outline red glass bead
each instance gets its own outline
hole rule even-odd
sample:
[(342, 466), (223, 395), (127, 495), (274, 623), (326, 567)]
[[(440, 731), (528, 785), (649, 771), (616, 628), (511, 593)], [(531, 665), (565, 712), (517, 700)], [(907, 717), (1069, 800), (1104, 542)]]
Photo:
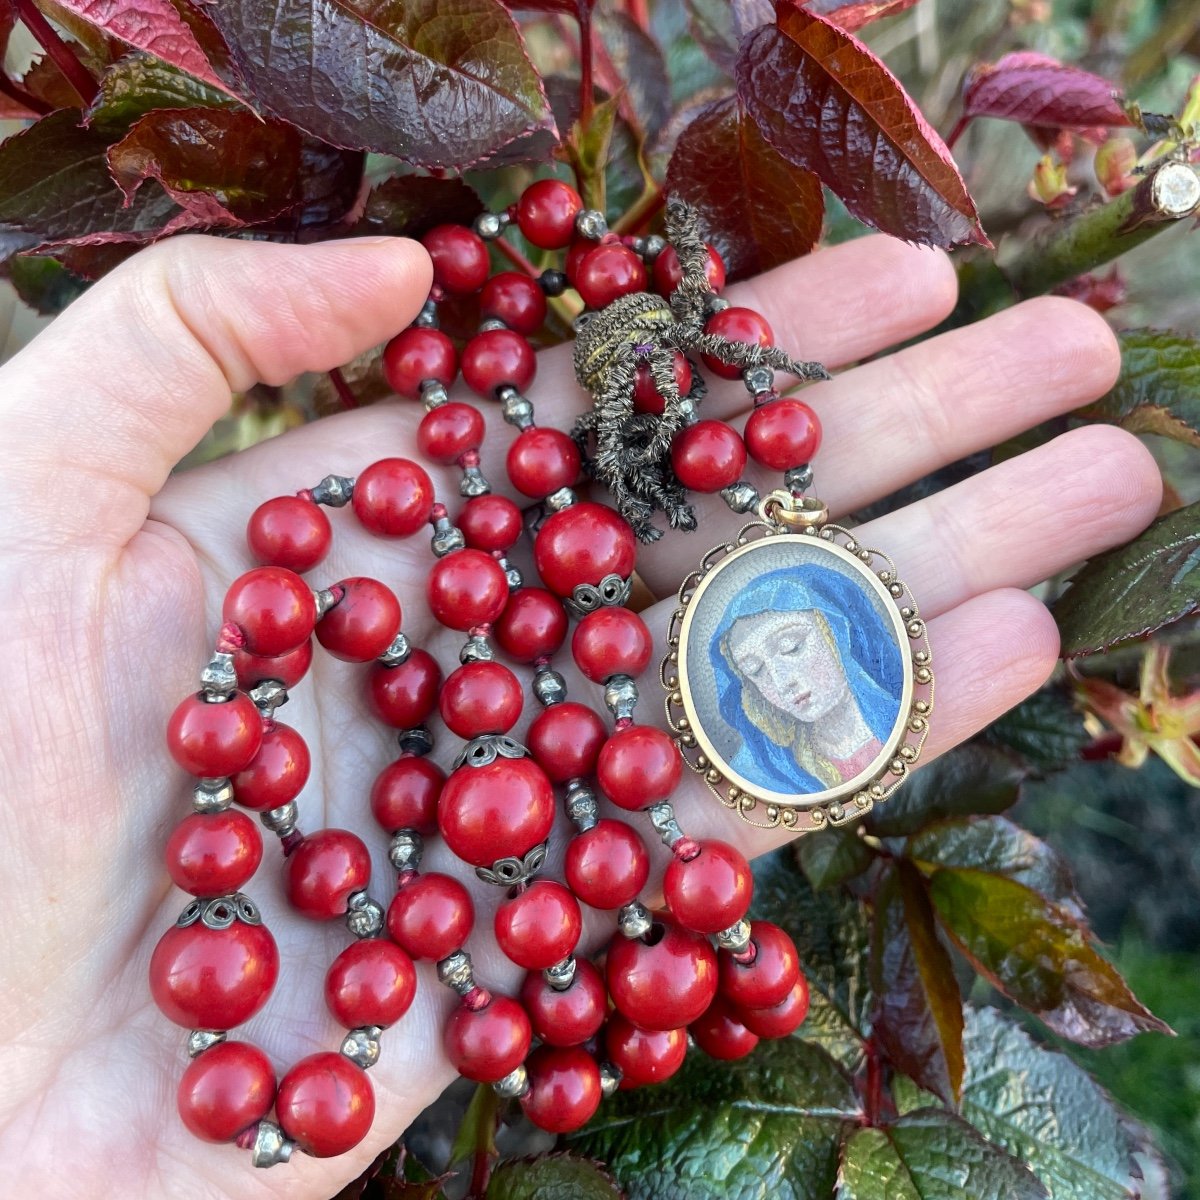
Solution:
[[(660, 415), (664, 412), (665, 399), (655, 386), (648, 362), (642, 361), (636, 367), (634, 387), (634, 407), (636, 411)], [(673, 367), (675, 384), (681, 396), (688, 395), (692, 386), (692, 371), (687, 359), (680, 351), (673, 351)]]
[(456, 855), (473, 866), (488, 866), (503, 857), (522, 857), (532, 848), (545, 840), (553, 823), (554, 807), (553, 790), (545, 774), (532, 759), (499, 759), (480, 767), (464, 766), (452, 772), (443, 789), (439, 805), (439, 827), (444, 840)]
[(523, 527), (522, 512), (515, 503), (506, 497), (490, 494), (470, 498), (457, 517), (457, 523), (469, 547), (490, 553), (494, 551), (507, 552), (520, 539)]
[(579, 1129), (593, 1116), (599, 1106), (602, 1095), (599, 1068), (594, 1058), (581, 1048), (543, 1046), (531, 1053), (527, 1065), (529, 1090), (520, 1101), (525, 1114), (533, 1124), (548, 1132), (559, 1134)]
[(223, 621), (235, 624), (245, 637), (245, 648), (252, 654), (268, 657), (281, 655), (293, 650), (309, 638), (316, 622), (316, 606), (312, 589), (295, 572), (278, 567), (260, 567), (245, 573), (231, 584), (223, 603)]
[(455, 464), (467, 451), (477, 450), (483, 442), (485, 434), (485, 423), (481, 413), (474, 406), (458, 402), (448, 402), (440, 405), (426, 413), (418, 428), (417, 443), (423, 457), (441, 464)]
[(275, 1108), (280, 1126), (285, 1134), (307, 1153), (318, 1158), (335, 1157), (348, 1151), (360, 1143), (369, 1131), (375, 1115), (375, 1100), (372, 1087), (364, 1071), (344, 1056), (333, 1052), (319, 1052), (297, 1062), (285, 1075), (279, 1085)]
[(216, 897), (239, 891), (253, 875), (261, 860), (263, 850), (262, 837), (253, 821), (238, 811), (227, 810), (213, 813), (194, 813), (184, 818), (171, 834), (164, 851), (168, 872), (177, 886), (196, 896)]
[(437, 833), (437, 804), (446, 775), (428, 758), (407, 755), (391, 763), (382, 770), (371, 787), (370, 802), (373, 815), (384, 830), (390, 834), (400, 829), (413, 829), (424, 838)]
[(354, 577), (340, 581), (335, 587), (342, 588), (343, 594), (318, 622), (316, 628), (316, 638), (331, 655), (344, 661), (368, 662), (382, 655), (389, 647), (399, 631), (401, 623), (401, 607), (394, 593), (379, 581), (364, 577)]
[(579, 238), (572, 241), (565, 257), (563, 270), (567, 277), (569, 283), (574, 287), (582, 260), (596, 247), (597, 243), (589, 239)]
[(310, 775), (311, 762), (309, 750), (302, 736), (294, 728), (273, 720), (270, 728), (264, 730), (260, 749), (248, 765), (231, 778), (236, 801), (244, 807), (256, 810), (268, 810), (289, 803), (302, 791)]
[(621, 821), (606, 818), (598, 821), (596, 825), (572, 838), (567, 847), (564, 870), (567, 884), (580, 900), (597, 909), (614, 910), (633, 900), (643, 888), (649, 875), (649, 857), (643, 840), (633, 828)]
[(389, 386), (398, 394), (408, 399), (417, 400), (421, 399), (421, 384), (426, 381), (435, 381), (447, 387), (453, 384), (458, 370), (457, 353), (449, 337), (440, 330), (414, 326), (404, 330), (388, 342), (383, 352), (383, 370)]
[[(733, 341), (766, 347), (774, 343), (774, 335), (770, 325), (762, 315), (748, 308), (733, 306), (715, 313), (707, 319), (704, 332)], [(741, 378), (741, 368), (725, 363), (711, 354), (702, 354), (703, 363), (718, 377), (732, 380)]]
[(716, 933), (733, 925), (744, 916), (749, 907), (753, 892), (753, 878), (749, 865), (743, 855), (727, 843), (712, 838), (696, 841), (701, 851), (692, 858), (674, 857), (665, 870), (663, 883), (664, 895), (673, 917), (684, 927), (702, 933)]
[(564, 432), (552, 428), (532, 427), (521, 432), (511, 445), (506, 460), (507, 473), (513, 486), (525, 495), (537, 499), (542, 499), (563, 488), (571, 486), (577, 481), (581, 467), (579, 450), (574, 441)]
[(463, 379), (472, 390), (485, 399), (492, 399), (500, 387), (510, 385), (522, 393), (528, 388), (536, 373), (536, 355), (526, 336), (507, 329), (494, 329), (478, 333), (468, 341), (463, 351), (461, 367)]
[[(669, 297), (682, 282), (683, 272), (676, 249), (668, 244), (654, 260), (653, 273), (655, 290), (664, 297)], [(723, 287), (726, 280), (726, 270), (722, 257), (713, 246), (707, 245), (708, 259), (705, 265), (705, 274), (713, 292), (717, 294)]]
[(356, 479), (352, 499), (352, 507), (361, 524), (370, 532), (380, 536), (403, 537), (416, 532), (428, 521), (434, 500), (433, 484), (422, 467), (406, 459), (388, 458), (372, 463)]
[(742, 437), (725, 421), (705, 420), (688, 427), (675, 437), (672, 447), (672, 465), (676, 475), (685, 488), (700, 493), (715, 493), (737, 481), (745, 469), (747, 453)]
[(387, 911), (387, 931), (394, 941), (413, 958), (437, 961), (446, 957), (465, 943), (474, 926), (474, 907), (469, 893), (456, 879), (439, 873), (427, 873), (405, 877)]
[(607, 1059), (622, 1072), (620, 1088), (626, 1090), (636, 1087), (661, 1083), (676, 1073), (686, 1057), (687, 1047), (687, 1031), (681, 1028), (659, 1031), (643, 1030), (632, 1024), (619, 1013), (610, 1014), (605, 1030), (605, 1046)]
[(543, 249), (561, 249), (570, 242), (574, 234), (575, 217), (583, 206), (579, 193), (567, 183), (554, 179), (544, 179), (535, 182), (525, 189), (517, 205), (517, 223), (523, 236), (533, 245)]
[(400, 947), (389, 941), (377, 938), (368, 938), (349, 944), (333, 961), (326, 976), (325, 995), (328, 1008), (338, 1023), (348, 1028), (371, 1026), (388, 1027), (401, 1019), (411, 1006), (416, 991), (416, 973), (411, 959)]
[(220, 1031), (230, 1029), (249, 1019), (265, 1005), (278, 976), (278, 954), (276, 943), (265, 925), (252, 925), (235, 918), (226, 928), (212, 929), (198, 919), (188, 926), (174, 925), (165, 932), (154, 949), (149, 968), (150, 987), (155, 1002), (168, 1019), (186, 1028)]
[(597, 779), (603, 792), (615, 804), (630, 811), (638, 811), (668, 797), (679, 784), (682, 771), (682, 760), (673, 740), (664, 732), (651, 726), (633, 725), (613, 733), (601, 750), (597, 764)]
[(274, 1071), (266, 1055), (254, 1045), (241, 1041), (225, 1041), (214, 1045), (189, 1063), (180, 1081), (177, 1093), (177, 1107), (184, 1124), (193, 1135), (210, 1142), (231, 1142), (270, 1111), (275, 1098), (276, 1082)]
[(607, 728), (598, 714), (586, 706), (572, 702), (563, 702), (546, 708), (536, 716), (529, 728), (525, 739), (529, 750), (552, 783), (561, 784), (573, 779), (590, 776), (593, 772), (600, 749), (607, 737)]
[(249, 549), (256, 561), (298, 572), (307, 571), (322, 561), (331, 547), (332, 529), (327, 516), (315, 502), (300, 496), (281, 496), (265, 502), (256, 509), (249, 519), (246, 536)]
[(584, 675), (594, 682), (601, 683), (617, 673), (637, 677), (647, 668), (653, 649), (652, 639), (642, 618), (627, 608), (605, 606), (585, 615), (577, 626), (572, 639), (572, 656)]
[(454, 1009), (447, 1021), (443, 1034), (443, 1044), (447, 1056), (460, 1074), (477, 1082), (490, 1083), (503, 1078), (523, 1062), (528, 1053), (532, 1035), (529, 1019), (521, 1005), (507, 996), (493, 995), (485, 1007), (475, 1010), (463, 1005)]
[(592, 309), (602, 309), (621, 296), (646, 291), (648, 281), (644, 263), (632, 250), (618, 242), (597, 245), (578, 264), (573, 282), (585, 304)]
[(423, 724), (436, 707), (441, 677), (440, 667), (432, 656), (422, 649), (414, 649), (404, 662), (394, 667), (375, 665), (367, 675), (367, 699), (372, 710), (379, 719), (389, 726), (400, 729), (409, 729)]
[(539, 972), (526, 975), (520, 991), (520, 1000), (529, 1015), (534, 1036), (544, 1043), (555, 1046), (579, 1045), (594, 1036), (601, 1027), (607, 1012), (607, 994), (602, 974), (591, 962), (580, 958), (575, 965), (575, 973), (570, 985), (562, 991), (552, 987)]
[(773, 470), (786, 470), (809, 463), (818, 450), (821, 440), (821, 427), (815, 412), (799, 399), (782, 398), (761, 405), (752, 412), (746, 424), (744, 435), (746, 450), (758, 464)]
[(495, 912), (494, 927), (497, 944), (510, 960), (528, 970), (541, 970), (560, 962), (575, 950), (582, 928), (582, 917), (578, 903), (567, 887), (550, 880), (536, 880), (517, 895), (505, 900)]
[(615, 936), (608, 950), (606, 976), (610, 994), (619, 1012), (634, 1024), (646, 1029), (663, 1030), (680, 1028), (697, 1019), (712, 1002), (717, 986), (717, 961), (712, 947), (703, 936), (686, 929), (659, 915), (645, 940)]
[(547, 309), (545, 294), (535, 279), (517, 272), (501, 272), (491, 277), (484, 286), (480, 298), (480, 310), (482, 318), (502, 321), (507, 327), (521, 334), (529, 335), (538, 331), (545, 320)]
[(762, 1038), (774, 1039), (788, 1036), (797, 1029), (806, 1017), (809, 1006), (809, 990), (805, 977), (801, 974), (785, 999), (777, 1005), (765, 1008), (737, 1007), (738, 1016), (745, 1027)]
[(167, 725), (167, 747), (177, 763), (191, 774), (202, 777), (220, 777), (234, 774), (249, 762), (259, 750), (263, 736), (262, 721), (257, 708), (245, 693), (238, 691), (224, 701), (207, 702), (201, 693), (188, 697), (178, 705)]
[(479, 290), (487, 279), (490, 267), (488, 251), (482, 239), (470, 229), (460, 225), (444, 224), (430, 229), (421, 239), (433, 262), (434, 281), (448, 292), (456, 294), (468, 294)]
[(714, 1058), (722, 1060), (736, 1060), (749, 1054), (758, 1044), (759, 1037), (741, 1023), (737, 1010), (719, 994), (706, 1011), (695, 1021), (690, 1024), (689, 1031), (701, 1049)]
[(311, 664), (313, 655), (313, 645), (311, 637), (295, 649), (281, 656), (265, 657), (252, 655), (243, 649), (233, 650), (233, 660), (239, 687), (248, 691), (262, 683), (272, 680), (280, 682), (285, 688), (292, 689), (304, 678)]
[(719, 953), (719, 985), (722, 995), (741, 1008), (764, 1008), (774, 1006), (787, 998), (800, 976), (799, 957), (794, 943), (790, 936), (778, 926), (766, 921), (753, 921), (751, 928), (751, 939), (755, 947), (755, 957), (751, 963), (740, 963), (729, 951), (723, 950)]
[(636, 560), (636, 539), (627, 522), (610, 507), (583, 501), (555, 513), (544, 522), (537, 534), (534, 551), (536, 568), (546, 587), (560, 596), (569, 596), (578, 584), (596, 585), (610, 574), (628, 579), (634, 568)]
[(467, 740), (486, 734), (505, 734), (517, 723), (523, 707), (522, 686), (510, 669), (495, 661), (478, 661), (465, 664), (452, 672), (445, 682), (439, 697), (439, 711), (447, 727), (456, 735)]
[(366, 846), (356, 835), (346, 830), (326, 828), (303, 838), (288, 855), (286, 862), (286, 887), (289, 903), (301, 914), (313, 919), (330, 919), (346, 914), (349, 895), (366, 887), (370, 877), (371, 864)]
[(494, 628), (494, 635), (501, 649), (518, 662), (527, 663), (541, 657), (550, 657), (558, 651), (565, 639), (568, 629), (568, 619), (560, 599), (547, 590), (533, 587), (523, 587), (512, 594)]
[(508, 582), (504, 571), (492, 556), (480, 550), (465, 548), (446, 555), (435, 563), (427, 579), (426, 592), (430, 610), (437, 621), (451, 629), (466, 631), (474, 627), (494, 622), (504, 610), (508, 599)]

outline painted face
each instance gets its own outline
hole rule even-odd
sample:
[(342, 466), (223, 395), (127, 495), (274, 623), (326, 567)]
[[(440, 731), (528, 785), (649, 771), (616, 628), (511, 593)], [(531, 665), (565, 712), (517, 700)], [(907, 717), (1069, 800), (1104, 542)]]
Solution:
[(729, 644), (734, 663), (742, 676), (754, 686), (768, 703), (797, 720), (814, 723), (849, 695), (849, 686), (835, 647), (814, 613), (802, 611), (791, 613), (764, 613), (738, 619), (730, 629)]

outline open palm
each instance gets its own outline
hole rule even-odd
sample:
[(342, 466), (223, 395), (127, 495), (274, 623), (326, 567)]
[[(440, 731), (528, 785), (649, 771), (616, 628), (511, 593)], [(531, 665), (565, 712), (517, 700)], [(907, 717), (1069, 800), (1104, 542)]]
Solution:
[[(0, 500), (0, 611), (8, 645), (0, 727), (0, 1193), (57, 1196), (188, 1197), (327, 1196), (360, 1171), (451, 1079), (439, 1032), (452, 999), (424, 967), (414, 1008), (383, 1040), (374, 1131), (352, 1155), (253, 1172), (246, 1153), (193, 1140), (175, 1114), (174, 1090), (184, 1066), (183, 1035), (153, 1008), (145, 981), (150, 951), (186, 900), (169, 882), (160, 855), (169, 830), (188, 810), (188, 784), (164, 750), (164, 723), (209, 654), (225, 587), (248, 566), (244, 522), (257, 503), (392, 455), (414, 457), (420, 405), (389, 403), (323, 420), (206, 467), (167, 477), (241, 388), (335, 365), (403, 328), (426, 298), (429, 260), (415, 243), (381, 238), (300, 248), (187, 237), (147, 250), (96, 287), (0, 372), (0, 439), (6, 462)], [(984, 726), (1043, 682), (1056, 659), (1057, 635), (1046, 609), (1022, 589), (1142, 529), (1158, 508), (1159, 474), (1140, 442), (1111, 427), (1082, 428), (863, 528), (862, 541), (892, 554), (922, 606), (937, 658), (939, 707), (926, 754), (940, 753)], [(1099, 317), (1067, 300), (1039, 300), (842, 373), (806, 392), (826, 427), (815, 491), (842, 516), (947, 463), (1093, 399), (1109, 386), (1119, 363), (1115, 342)], [(954, 275), (945, 257), (876, 236), (817, 254), (729, 291), (768, 316), (783, 347), (835, 367), (866, 358), (932, 327), (954, 304)], [(392, 893), (383, 835), (372, 827), (365, 797), (396, 747), (362, 702), (362, 668), (319, 657), (280, 715), (309, 741), (314, 771), (299, 801), (302, 830), (336, 825), (357, 830), (374, 850), (373, 895), (386, 905)], [(280, 1071), (305, 1054), (338, 1045), (322, 996), (323, 971), (349, 937), (339, 921), (321, 929), (287, 911), (271, 846), (249, 888), (280, 945), (281, 981), (264, 1012), (237, 1034), (262, 1045)], [(426, 538), (390, 542), (369, 537), (348, 514), (334, 514), (334, 552), (312, 575), (314, 588), (355, 573), (380, 578), (398, 593), (409, 638), (452, 664), (460, 637), (435, 627), (425, 610)], [(685, 571), (738, 524), (717, 500), (700, 506), (701, 533), (670, 537), (642, 554), (639, 572), (654, 594), (669, 598)], [(565, 427), (584, 404), (563, 348), (544, 354), (532, 395), (540, 423)], [(687, 833), (723, 836), (756, 854), (780, 837), (751, 830), (686, 786), (675, 805)], [(519, 973), (498, 954), (489, 931), (497, 895), (474, 883), (480, 903), (470, 948), (482, 983), (512, 990)], [(491, 407), (483, 470), (499, 489), (510, 432)], [(705, 400), (706, 415), (732, 418), (747, 405), (744, 388), (726, 384)], [(435, 845), (425, 863), (467, 880), (473, 873)], [(646, 614), (660, 645), (671, 605), (668, 599)], [(453, 512), (458, 476), (444, 470), (433, 479)], [(600, 703), (596, 688), (568, 674), (572, 695)], [(648, 675), (643, 719), (661, 710)], [(601, 941), (606, 923), (595, 913), (587, 936)], [(444, 764), (455, 750), (447, 734), (436, 755)], [(566, 835), (552, 834), (552, 869)]]

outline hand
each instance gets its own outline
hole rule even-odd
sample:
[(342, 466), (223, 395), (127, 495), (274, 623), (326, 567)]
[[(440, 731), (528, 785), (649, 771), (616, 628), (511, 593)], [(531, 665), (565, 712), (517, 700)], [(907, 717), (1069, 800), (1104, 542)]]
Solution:
[[(209, 656), (226, 585), (248, 567), (244, 522), (258, 503), (389, 455), (414, 456), (419, 405), (397, 402), (331, 417), (194, 471), (168, 474), (226, 408), (232, 391), (334, 366), (401, 329), (419, 309), (431, 279), (427, 257), (413, 242), (377, 239), (300, 248), (186, 237), (146, 250), (90, 291), (0, 372), (0, 434), (7, 483), (0, 498), (0, 612), (8, 641), (6, 686), (0, 691), (0, 963), (0, 1193), (57, 1196), (326, 1197), (361, 1170), (451, 1079), (439, 1032), (453, 998), (424, 966), (413, 1010), (384, 1037), (382, 1060), (371, 1072), (379, 1109), (371, 1136), (349, 1156), (254, 1171), (245, 1152), (195, 1141), (176, 1116), (174, 1093), (185, 1064), (184, 1034), (156, 1011), (146, 986), (150, 950), (186, 902), (161, 865), (167, 834), (189, 810), (189, 786), (164, 749), (165, 721)], [(893, 555), (927, 616), (938, 667), (938, 704), (924, 761), (976, 732), (1042, 684), (1057, 660), (1057, 631), (1046, 609), (1023, 589), (1138, 532), (1157, 512), (1161, 481), (1150, 455), (1134, 437), (1108, 426), (1081, 428), (863, 528), (862, 540)], [(1101, 318), (1067, 299), (1040, 299), (855, 368), (806, 392), (826, 427), (816, 482), (835, 515), (848, 513), (931, 471), (1096, 398), (1114, 381), (1117, 345)], [(955, 276), (945, 256), (874, 236), (821, 252), (729, 291), (769, 317), (782, 347), (837, 368), (927, 331), (951, 310)], [(374, 897), (391, 899), (384, 838), (367, 815), (367, 791), (395, 745), (360, 700), (362, 669), (321, 657), (282, 715), (310, 742), (314, 774), (299, 803), (303, 830), (341, 824), (362, 833), (375, 855)], [(280, 1071), (314, 1049), (336, 1049), (338, 1033), (321, 1000), (324, 969), (349, 938), (339, 921), (323, 931), (287, 911), (270, 835), (264, 864), (249, 888), (281, 946), (281, 982), (264, 1013), (237, 1032), (263, 1047)], [(316, 587), (353, 573), (378, 577), (398, 591), (411, 639), (451, 664), (461, 636), (431, 627), (422, 592), (430, 560), (425, 536), (390, 544), (366, 535), (349, 514), (334, 514), (334, 552), (313, 574)], [(701, 532), (668, 538), (641, 557), (640, 574), (657, 596), (670, 597), (683, 573), (739, 523), (718, 501), (701, 505)], [(544, 354), (532, 394), (540, 423), (566, 428), (583, 403), (564, 347)], [(755, 854), (779, 839), (738, 822), (693, 785), (676, 802), (686, 832), (726, 837)], [(498, 955), (489, 932), (497, 891), (473, 882), (480, 903), (471, 949), (481, 983), (511, 992), (520, 974)], [(483, 472), (499, 486), (510, 431), (491, 407)], [(722, 385), (704, 402), (707, 415), (732, 416), (747, 405), (741, 385)], [(473, 873), (435, 843), (425, 864), (473, 881)], [(653, 666), (643, 682), (643, 720), (661, 711)], [(569, 674), (570, 694), (600, 706), (598, 689)], [(457, 471), (433, 471), (440, 496), (456, 497)], [(670, 599), (647, 614), (661, 648)], [(590, 914), (589, 946), (608, 936), (603, 914)], [(455, 739), (444, 735), (437, 756), (445, 763)], [(552, 870), (567, 835), (553, 834)]]

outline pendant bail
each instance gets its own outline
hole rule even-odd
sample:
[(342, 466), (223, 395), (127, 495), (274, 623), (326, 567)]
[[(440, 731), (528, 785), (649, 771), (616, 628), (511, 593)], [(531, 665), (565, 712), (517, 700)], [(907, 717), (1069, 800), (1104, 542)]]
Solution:
[(777, 489), (770, 492), (760, 500), (757, 506), (757, 513), (762, 520), (779, 529), (817, 530), (828, 521), (828, 507), (816, 497), (797, 496), (783, 489)]

